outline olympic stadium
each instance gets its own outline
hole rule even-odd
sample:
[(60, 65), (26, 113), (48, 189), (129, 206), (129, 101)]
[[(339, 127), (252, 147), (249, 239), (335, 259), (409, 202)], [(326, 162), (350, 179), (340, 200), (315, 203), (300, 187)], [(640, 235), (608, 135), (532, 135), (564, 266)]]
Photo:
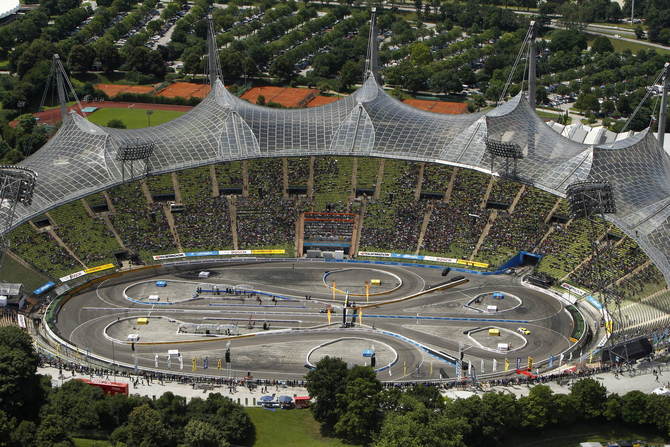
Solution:
[[(34, 291), (33, 303), (49, 302), (40, 329), (45, 350), (82, 361), (182, 374), (300, 377), (323, 355), (337, 355), (348, 362), (373, 365), (384, 380), (452, 380), (466, 373), (482, 376), (545, 371), (566, 365), (632, 358), (640, 341), (668, 337), (670, 261), (670, 159), (650, 130), (619, 141), (584, 144), (558, 134), (534, 113), (533, 95), (523, 92), (487, 112), (459, 115), (440, 115), (415, 109), (386, 94), (377, 71), (376, 34), (373, 19), (364, 82), (355, 94), (314, 109), (273, 109), (247, 103), (228, 92), (222, 82), (214, 45), (210, 45), (210, 93), (194, 110), (166, 124), (139, 130), (104, 129), (62, 106), (63, 125), (48, 143), (18, 166), (4, 168), (2, 231), (11, 243), (5, 257), (41, 277), (46, 284)], [(68, 81), (57, 57), (55, 74)]]

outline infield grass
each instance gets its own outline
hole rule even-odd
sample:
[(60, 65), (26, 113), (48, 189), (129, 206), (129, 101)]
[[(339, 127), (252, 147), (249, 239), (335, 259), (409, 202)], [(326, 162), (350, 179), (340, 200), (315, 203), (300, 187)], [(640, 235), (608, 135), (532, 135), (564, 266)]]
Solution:
[[(122, 121), (128, 129), (135, 129), (148, 127), (149, 118), (148, 120), (147, 110), (142, 109), (122, 108), (102, 108), (90, 114), (87, 118), (92, 122), (99, 125), (106, 126), (110, 120), (117, 119)], [(151, 126), (155, 126), (172, 120), (182, 115), (184, 112), (177, 111), (153, 110), (150, 118)]]
[(339, 447), (350, 446), (336, 439), (322, 436), (320, 432), (320, 424), (315, 421), (310, 410), (278, 410), (274, 411), (261, 408), (247, 408), (246, 410), (256, 428), (256, 441), (253, 447), (299, 447), (303, 446), (316, 447)]

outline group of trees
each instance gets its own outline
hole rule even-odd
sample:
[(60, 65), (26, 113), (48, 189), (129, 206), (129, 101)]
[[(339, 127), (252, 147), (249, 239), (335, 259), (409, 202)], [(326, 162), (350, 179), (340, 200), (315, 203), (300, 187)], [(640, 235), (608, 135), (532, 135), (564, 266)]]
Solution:
[(255, 429), (244, 409), (230, 399), (218, 394), (210, 394), (207, 399), (193, 398), (187, 403), (185, 398), (167, 392), (157, 399), (145, 397), (119, 395), (105, 396), (100, 389), (75, 380), (64, 383), (60, 388), (51, 389), (49, 378), (36, 374), (38, 359), (29, 336), (17, 327), (0, 327), (0, 400), (0, 447), (73, 447), (72, 436), (108, 438), (115, 447), (227, 447), (231, 445), (251, 445), (255, 437)]
[(307, 389), (317, 400), (312, 409), (315, 419), (322, 423), (323, 430), (350, 442), (379, 447), (455, 447), (500, 445), (506, 438), (521, 431), (539, 434), (545, 429), (559, 426), (567, 431), (576, 423), (589, 423), (595, 426), (605, 423), (618, 423), (655, 429), (664, 436), (670, 435), (670, 397), (631, 391), (622, 396), (615, 394), (608, 395), (606, 388), (593, 378), (581, 379), (573, 385), (569, 394), (556, 394), (546, 385), (535, 385), (527, 395), (519, 398), (509, 393), (488, 393), (463, 399), (444, 399), (436, 387), (419, 385), (403, 390), (396, 388), (383, 389), (370, 368), (357, 366), (350, 369), (339, 359), (324, 357), (307, 376)]

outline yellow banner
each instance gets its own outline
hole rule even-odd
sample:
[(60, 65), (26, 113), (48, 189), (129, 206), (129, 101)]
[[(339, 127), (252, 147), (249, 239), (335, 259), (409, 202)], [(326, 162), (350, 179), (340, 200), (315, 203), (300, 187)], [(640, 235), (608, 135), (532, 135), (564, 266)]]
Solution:
[(488, 268), (490, 264), (481, 262), (461, 259), (458, 259), (456, 263), (460, 264), (477, 267)]
[(111, 264), (107, 264), (99, 266), (86, 269), (84, 271), (86, 274), (93, 273), (105, 270), (114, 268), (115, 266), (116, 265), (109, 263)]
[(285, 249), (258, 249), (256, 250), (251, 250), (252, 255), (253, 254), (285, 254)]

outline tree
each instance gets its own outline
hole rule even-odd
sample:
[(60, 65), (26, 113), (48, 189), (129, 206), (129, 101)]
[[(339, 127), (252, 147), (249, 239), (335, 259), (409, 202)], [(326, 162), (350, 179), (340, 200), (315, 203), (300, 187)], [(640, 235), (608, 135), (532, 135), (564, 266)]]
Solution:
[(149, 75), (154, 75), (161, 78), (165, 73), (165, 64), (160, 53), (157, 51), (141, 46), (131, 48), (127, 57), (127, 65), (130, 70)]
[(358, 61), (349, 59), (341, 67), (339, 73), (340, 91), (345, 91), (351, 88), (355, 83), (360, 82), (361, 78), (361, 74), (363, 71), (361, 64)]
[(536, 385), (531, 390), (528, 396), (525, 396), (519, 399), (522, 417), (521, 426), (533, 429), (541, 429), (548, 425), (556, 423), (557, 417), (557, 410), (554, 404), (554, 396), (551, 388), (545, 385)]
[(574, 397), (576, 405), (576, 409), (581, 418), (587, 419), (594, 419), (602, 416), (607, 398), (607, 388), (594, 379), (590, 378), (586, 378), (578, 381), (572, 386), (570, 394)]
[(421, 403), (410, 396), (406, 395), (400, 398), (400, 410), (387, 413), (374, 447), (466, 447), (465, 438), (470, 431), (470, 427), (465, 417), (454, 417), (429, 410)]
[(614, 52), (614, 48), (611, 42), (607, 37), (601, 36), (597, 36), (594, 40), (591, 46), (591, 51), (595, 53), (609, 53)]
[(34, 422), (25, 420), (21, 421), (13, 431), (11, 435), (12, 442), (14, 443), (14, 446), (23, 447), (30, 447), (34, 446), (35, 442), (35, 436), (37, 428)]
[(187, 413), (190, 418), (195, 418), (208, 423), (219, 431), (220, 435), (219, 437), (234, 445), (243, 445), (252, 444), (255, 434), (253, 425), (248, 415), (241, 406), (235, 403), (229, 398), (225, 397), (218, 393), (215, 393), (208, 396), (206, 400), (196, 398), (191, 400), (188, 405)]
[(454, 92), (459, 92), (462, 90), (462, 86), (461, 82), (455, 75), (451, 70), (440, 70), (435, 73), (430, 77), (429, 81), (429, 85), (431, 90), (445, 93)]
[(145, 404), (134, 409), (130, 413), (127, 425), (127, 442), (128, 447), (165, 447), (173, 444), (169, 436), (169, 432), (167, 428), (162, 422), (158, 411)]
[(38, 362), (30, 337), (26, 332), (15, 326), (0, 327), (0, 369), (0, 410), (5, 412), (9, 418), (14, 417), (19, 420), (32, 419), (35, 415), (41, 403), (43, 395), (43, 390), (40, 384), (40, 377), (36, 374)]
[(601, 112), (605, 117), (609, 117), (613, 114), (614, 114), (616, 110), (614, 102), (610, 100), (607, 100), (602, 103), (601, 108)]
[(587, 41), (586, 37), (583, 33), (573, 30), (554, 30), (550, 35), (551, 40), (548, 45), (549, 49), (553, 51), (562, 51), (585, 50), (587, 47)]
[(98, 60), (100, 63), (102, 70), (108, 73), (113, 71), (121, 65), (121, 58), (115, 45), (108, 40), (103, 38), (96, 41), (94, 45), (94, 49)]
[(82, 0), (57, 0), (57, 9), (60, 14), (63, 14), (72, 9), (76, 8), (80, 5), (81, 1)]
[(416, 385), (406, 392), (412, 396), (412, 397), (423, 404), (427, 409), (444, 409), (445, 407), (444, 399), (440, 393), (439, 389), (437, 387), (430, 385)]
[(125, 124), (122, 120), (118, 119), (113, 119), (109, 121), (108, 120), (107, 127), (111, 128), (124, 129), (127, 128)]
[(588, 93), (582, 93), (577, 99), (574, 105), (575, 108), (586, 112), (593, 111), (591, 112), (597, 113), (600, 107), (598, 99), (595, 95)]
[(621, 418), (624, 423), (631, 424), (644, 424), (648, 422), (648, 416), (646, 412), (647, 401), (647, 397), (643, 392), (636, 390), (629, 392), (622, 396), (621, 409)]
[(339, 437), (351, 443), (368, 443), (378, 428), (381, 421), (381, 414), (379, 410), (379, 399), (382, 386), (371, 367), (355, 366), (348, 372), (347, 383), (344, 393), (338, 395), (337, 398), (340, 415), (338, 422), (334, 426), (335, 432)]
[(72, 441), (68, 436), (65, 426), (62, 420), (55, 415), (48, 415), (42, 419), (36, 434), (35, 445), (37, 447), (73, 447), (74, 445)]
[(189, 415), (187, 413), (188, 408), (186, 400), (183, 396), (177, 396), (170, 392), (165, 392), (160, 398), (155, 401), (155, 407), (161, 414), (161, 420), (169, 427), (182, 427), (186, 425), (189, 419)]
[(73, 380), (65, 383), (59, 388), (52, 390), (48, 397), (48, 402), (41, 410), (42, 419), (47, 415), (53, 415), (63, 422), (68, 429), (76, 432), (80, 432), (90, 430), (97, 430), (101, 428), (101, 422), (96, 407), (98, 403), (103, 400), (104, 395), (100, 389), (89, 385), (81, 381)]
[(432, 62), (432, 55), (429, 46), (422, 42), (415, 42), (409, 46), (410, 56), (410, 60), (413, 64), (418, 65), (425, 65)]
[(196, 419), (191, 419), (185, 427), (184, 430), (184, 442), (187, 447), (226, 447), (231, 446), (229, 442), (221, 438), (221, 433), (209, 423)]
[(95, 57), (95, 50), (87, 45), (73, 45), (68, 56), (68, 65), (71, 70), (77, 72), (84, 72), (89, 70), (92, 68)]
[(613, 395), (608, 396), (603, 413), (603, 415), (606, 419), (606, 420), (611, 422), (620, 420), (621, 416), (621, 412), (622, 400), (620, 396), (616, 394), (611, 394)]
[(285, 82), (290, 81), (295, 75), (295, 62), (290, 56), (283, 55), (276, 58), (271, 65), (269, 70), (271, 75), (276, 77)]
[(14, 429), (14, 424), (12, 419), (10, 419), (4, 411), (0, 410), (0, 447), (11, 447), (10, 443), (11, 435)]
[(309, 394), (316, 400), (311, 407), (315, 419), (323, 424), (327, 430), (332, 429), (339, 419), (339, 415), (337, 403), (337, 396), (345, 392), (347, 372), (347, 364), (338, 358), (333, 358), (326, 356), (317, 363), (315, 368), (309, 371), (306, 376), (306, 387)]

